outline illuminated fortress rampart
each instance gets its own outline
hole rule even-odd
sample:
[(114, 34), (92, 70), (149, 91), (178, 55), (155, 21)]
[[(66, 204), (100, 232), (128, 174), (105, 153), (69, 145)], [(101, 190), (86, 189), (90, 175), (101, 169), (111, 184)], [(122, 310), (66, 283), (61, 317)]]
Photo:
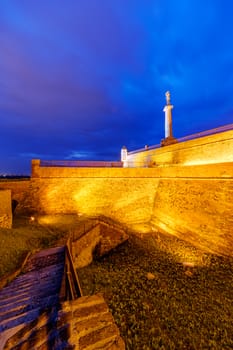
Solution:
[(23, 214), (34, 214), (38, 215), (49, 214), (72, 214), (93, 216), (104, 215), (121, 222), (142, 235), (147, 232), (160, 231), (175, 235), (194, 244), (217, 253), (232, 255), (233, 237), (232, 229), (233, 221), (233, 124), (218, 129), (213, 135), (209, 132), (201, 133), (199, 138), (193, 139), (185, 138), (176, 142), (166, 142), (166, 147), (151, 147), (124, 154), (123, 163), (113, 162), (109, 167), (104, 164), (98, 167), (65, 166), (64, 162), (58, 166), (54, 163), (50, 166), (39, 160), (32, 160), (32, 172), (30, 181), (0, 183), (1, 189), (11, 189), (12, 199), (18, 200), (17, 212)]

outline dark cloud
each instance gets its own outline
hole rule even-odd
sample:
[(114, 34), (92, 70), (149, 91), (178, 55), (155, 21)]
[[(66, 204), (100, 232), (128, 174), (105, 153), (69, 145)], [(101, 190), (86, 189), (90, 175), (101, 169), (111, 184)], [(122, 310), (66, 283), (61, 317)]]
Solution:
[(167, 89), (171, 90), (174, 107), (174, 134), (179, 137), (232, 122), (232, 108), (231, 94), (233, 83), (232, 73), (233, 59), (233, 25), (231, 19), (233, 6), (229, 1), (227, 7), (221, 0), (179, 0), (151, 0), (144, 2), (137, 0), (100, 1), (96, 0), (63, 1), (49, 0), (36, 2), (28, 0), (12, 1), (2, 0), (0, 7), (0, 173), (30, 173), (30, 158), (55, 159), (119, 159), (120, 149), (125, 144), (130, 150), (158, 143), (164, 137), (163, 108), (165, 102), (164, 94)]

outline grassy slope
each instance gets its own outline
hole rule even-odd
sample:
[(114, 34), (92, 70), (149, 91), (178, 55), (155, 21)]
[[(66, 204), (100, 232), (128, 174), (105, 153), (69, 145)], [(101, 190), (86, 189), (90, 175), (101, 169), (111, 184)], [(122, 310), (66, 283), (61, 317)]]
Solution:
[(81, 235), (84, 229), (86, 229), (92, 225), (92, 221), (85, 218), (79, 218), (75, 215), (65, 215), (61, 216), (55, 215), (57, 216), (47, 216), (44, 220), (39, 218), (39, 224), (37, 219), (35, 222), (30, 221), (30, 217), (14, 217), (12, 229), (6, 229), (0, 228), (0, 279), (4, 275), (15, 271), (21, 264), (24, 258), (29, 251), (39, 250), (53, 246), (65, 244), (69, 232), (75, 230), (77, 238), (80, 232)]
[(53, 243), (61, 234), (60, 232), (49, 230), (42, 226), (35, 223), (30, 223), (28, 218), (20, 218), (15, 220), (14, 219), (14, 224), (12, 229), (0, 229), (0, 277), (7, 273), (13, 272), (17, 267), (19, 267), (27, 252), (41, 248), (46, 247)]

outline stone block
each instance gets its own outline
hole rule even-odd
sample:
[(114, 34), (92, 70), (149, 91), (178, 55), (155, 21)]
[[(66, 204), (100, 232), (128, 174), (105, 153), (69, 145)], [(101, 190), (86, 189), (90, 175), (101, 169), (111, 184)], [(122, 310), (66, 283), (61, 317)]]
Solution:
[(81, 268), (90, 264), (93, 259), (93, 255), (100, 257), (112, 250), (114, 248), (128, 239), (128, 235), (121, 229), (105, 223), (99, 223), (93, 228), (76, 241), (72, 243), (72, 253), (74, 261), (76, 268)]
[(75, 349), (81, 350), (87, 349), (118, 350), (125, 350), (125, 345), (123, 339), (121, 338), (119, 330), (102, 295), (100, 293), (95, 295), (82, 297), (76, 300), (63, 303), (61, 313), (72, 311), (73, 315), (70, 321), (71, 329), (69, 343), (75, 346)]

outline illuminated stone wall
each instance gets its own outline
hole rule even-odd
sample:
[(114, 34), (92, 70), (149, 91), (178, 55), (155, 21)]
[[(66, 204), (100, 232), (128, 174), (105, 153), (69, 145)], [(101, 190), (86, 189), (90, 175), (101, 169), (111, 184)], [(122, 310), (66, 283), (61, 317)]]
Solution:
[(154, 197), (158, 183), (158, 178), (153, 178), (149, 179), (145, 178), (124, 177), (120, 178), (114, 177), (83, 177), (78, 178), (60, 178), (32, 179), (32, 189), (31, 194), (32, 204), (32, 208), (35, 213), (52, 214), (75, 214), (92, 216), (101, 215), (105, 215), (123, 223), (131, 224), (140, 222), (141, 224), (150, 220)]
[(39, 180), (58, 179), (75, 179), (129, 179), (137, 181), (137, 179), (162, 178), (168, 178), (201, 177), (215, 178), (220, 177), (224, 177), (228, 178), (232, 176), (232, 166), (233, 162), (226, 163), (195, 165), (190, 166), (170, 165), (161, 166), (153, 168), (79, 168), (75, 167), (71, 168), (59, 167), (41, 167), (36, 159), (36, 166), (33, 159), (32, 164), (32, 178), (37, 184), (41, 184)]
[(0, 227), (5, 228), (11, 228), (12, 226), (12, 219), (11, 200), (11, 191), (9, 190), (0, 190)]
[(233, 220), (233, 204), (232, 200), (233, 190), (233, 178), (229, 179), (185, 179), (179, 180), (173, 179), (173, 181), (162, 179), (159, 183), (155, 198), (151, 223), (157, 230), (169, 233), (190, 242), (196, 246), (212, 252), (233, 255), (232, 247), (233, 245), (233, 234), (232, 230)]
[(220, 253), (231, 254), (233, 241), (232, 226), (232, 219), (233, 205), (231, 200), (233, 191), (233, 163), (225, 163), (221, 164), (214, 164), (190, 166), (168, 166), (153, 168), (123, 168), (119, 169), (107, 168), (45, 168), (37, 166), (35, 170), (36, 177), (31, 180), (33, 211), (50, 214), (66, 213), (74, 213), (86, 215), (105, 215), (123, 223), (142, 234), (154, 229), (176, 235), (181, 238), (212, 251)]
[(153, 228), (173, 234), (193, 243), (219, 253), (232, 254), (233, 235), (232, 230), (233, 218), (232, 220), (233, 204), (232, 198), (233, 190), (233, 162), (227, 163), (190, 166), (169, 166), (150, 168), (42, 168), (37, 161), (33, 166), (33, 176), (30, 181), (4, 183), (5, 188), (12, 189), (12, 198), (19, 200), (19, 213), (52, 214), (62, 214), (105, 215), (117, 220), (140, 233), (151, 232)]
[(30, 180), (21, 181), (19, 180), (17, 181), (1, 181), (0, 184), (0, 190), (7, 189), (11, 191), (11, 199), (17, 201), (18, 204), (15, 212), (18, 213), (23, 214), (29, 212), (32, 204), (31, 201), (31, 184)]
[(192, 140), (178, 143), (173, 145), (152, 149), (144, 150), (137, 153), (128, 154), (128, 158), (127, 158), (129, 166), (141, 166), (145, 165), (153, 167), (159, 165), (171, 164), (190, 165), (205, 164), (229, 162), (233, 162), (233, 130), (231, 130), (213, 135), (207, 136)]

